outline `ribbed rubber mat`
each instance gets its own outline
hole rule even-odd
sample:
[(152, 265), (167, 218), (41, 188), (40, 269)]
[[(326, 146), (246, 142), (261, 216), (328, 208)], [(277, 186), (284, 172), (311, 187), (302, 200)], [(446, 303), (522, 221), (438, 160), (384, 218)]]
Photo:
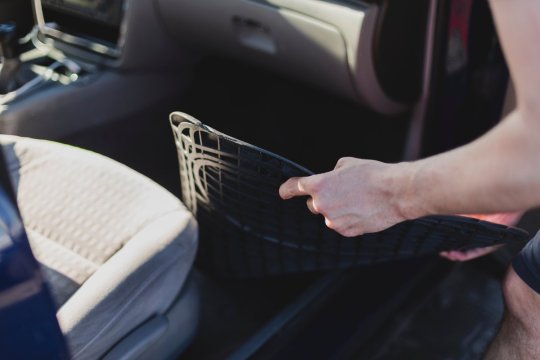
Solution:
[(177, 112), (171, 114), (171, 122), (178, 150), (182, 195), (184, 203), (195, 215), (199, 223), (200, 233), (199, 265), (225, 276), (250, 277), (351, 267), (391, 261), (454, 249), (461, 250), (527, 240), (528, 233), (520, 229), (460, 216), (431, 216), (401, 223), (381, 232), (350, 238), (344, 237), (326, 227), (322, 217), (311, 214), (306, 207), (305, 198), (295, 198), (285, 201), (280, 198), (278, 192), (279, 186), (290, 177), (312, 175), (310, 171), (278, 155), (228, 136), (205, 125), (188, 115)]

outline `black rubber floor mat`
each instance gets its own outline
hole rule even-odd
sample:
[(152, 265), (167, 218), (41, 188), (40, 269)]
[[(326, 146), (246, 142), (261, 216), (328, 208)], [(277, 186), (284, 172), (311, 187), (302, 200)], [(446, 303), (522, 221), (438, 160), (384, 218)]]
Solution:
[(226, 135), (204, 125), (199, 121), (186, 114), (176, 112), (171, 115), (171, 122), (178, 150), (182, 195), (185, 205), (195, 214), (200, 226), (199, 264), (205, 268), (226, 276), (249, 277), (351, 267), (391, 261), (453, 249), (467, 249), (524, 240), (528, 240), (528, 233), (520, 229), (459, 216), (431, 216), (398, 224), (384, 231), (352, 238), (343, 237), (326, 227), (321, 216), (315, 216), (308, 211), (304, 199), (299, 198), (283, 201), (278, 194), (279, 186), (290, 177), (312, 175), (310, 171), (280, 156)]

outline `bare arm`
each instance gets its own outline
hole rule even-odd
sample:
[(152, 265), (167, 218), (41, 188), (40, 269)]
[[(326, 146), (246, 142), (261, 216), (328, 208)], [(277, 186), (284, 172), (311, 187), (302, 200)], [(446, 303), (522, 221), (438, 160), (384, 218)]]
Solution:
[[(405, 200), (411, 209), (422, 207), (425, 213), (462, 213), (518, 210), (540, 205), (540, 47), (535, 45), (540, 39), (540, 2), (535, 0), (510, 1), (506, 0), (491, 0), (491, 7), (516, 89), (517, 97), (517, 109), (489, 133), (470, 144), (450, 152), (411, 164), (412, 171), (416, 173), (410, 185), (409, 195), (414, 196)], [(429, 184), (440, 184), (437, 188)]]
[[(403, 172), (412, 172), (408, 185), (409, 189), (398, 189), (396, 196), (402, 198), (400, 204), (402, 213), (408, 218), (429, 214), (452, 213), (480, 213), (526, 209), (540, 204), (540, 113), (534, 120), (532, 114), (525, 114), (519, 109), (510, 115), (497, 127), (477, 141), (453, 151), (407, 165)], [(403, 176), (396, 170), (396, 176)]]
[(400, 221), (430, 214), (491, 212), (518, 210), (540, 205), (540, 46), (536, 46), (540, 38), (540, 0), (491, 0), (492, 9), (517, 93), (517, 109), (490, 132), (472, 143), (452, 151), (416, 162), (391, 165), (377, 162), (350, 158), (340, 160), (334, 171), (305, 178), (291, 179), (281, 186), (280, 193), (284, 199), (301, 195), (311, 196), (308, 205), (312, 211), (324, 214), (328, 226), (347, 236), (381, 230)]

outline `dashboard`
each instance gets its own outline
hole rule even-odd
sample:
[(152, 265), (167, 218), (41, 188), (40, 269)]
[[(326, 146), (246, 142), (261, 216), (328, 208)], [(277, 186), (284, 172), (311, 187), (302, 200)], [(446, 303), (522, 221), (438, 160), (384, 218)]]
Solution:
[(155, 0), (166, 28), (182, 43), (258, 65), (317, 86), (337, 95), (365, 105), (378, 112), (394, 114), (406, 111), (420, 97), (429, 14), (435, 6), (435, 0), (396, 1), (389, 0), (211, 0)]
[(385, 0), (65, 0), (33, 0), (36, 16), (41, 32), (48, 38), (99, 54), (115, 61), (115, 65), (126, 63), (140, 63), (167, 57), (165, 52), (182, 51), (186, 54), (192, 50), (235, 58), (320, 87), (338, 96), (348, 98), (381, 113), (393, 114), (405, 112), (419, 99), (421, 91), (430, 16), (434, 11), (436, 0), (416, 0), (412, 2)]

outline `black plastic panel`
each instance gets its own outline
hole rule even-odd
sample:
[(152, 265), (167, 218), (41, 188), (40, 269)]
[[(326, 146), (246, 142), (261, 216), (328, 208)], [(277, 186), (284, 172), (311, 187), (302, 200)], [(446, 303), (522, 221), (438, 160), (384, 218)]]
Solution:
[(423, 66), (426, 32), (428, 22), (429, 0), (401, 1), (383, 0), (380, 4), (380, 12), (374, 42), (373, 54), (376, 74), (383, 89), (387, 95), (397, 101), (412, 102), (418, 99), (421, 91)]
[(75, 14), (63, 12), (58, 10), (44, 8), (43, 10), (44, 18), (46, 23), (51, 22), (55, 23), (59, 26), (59, 30), (65, 33), (110, 46), (116, 46), (120, 35), (120, 26), (109, 24)]

